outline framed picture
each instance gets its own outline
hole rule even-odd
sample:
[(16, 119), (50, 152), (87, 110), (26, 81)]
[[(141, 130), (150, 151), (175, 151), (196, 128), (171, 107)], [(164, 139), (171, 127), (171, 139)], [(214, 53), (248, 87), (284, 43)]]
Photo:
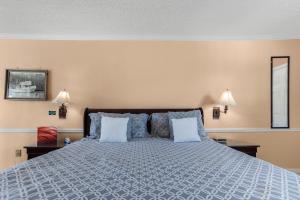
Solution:
[(47, 87), (48, 71), (46, 70), (13, 70), (7, 69), (6, 72), (5, 95), (5, 99), (20, 100), (47, 100)]

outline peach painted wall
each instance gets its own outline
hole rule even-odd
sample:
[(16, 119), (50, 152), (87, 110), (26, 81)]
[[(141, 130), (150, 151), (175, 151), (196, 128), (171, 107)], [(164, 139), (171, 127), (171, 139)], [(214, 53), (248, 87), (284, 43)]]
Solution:
[[(59, 91), (64, 88), (70, 92), (72, 103), (66, 120), (60, 120), (55, 116), (47, 116), (48, 110), (58, 108), (49, 101), (37, 102), (0, 100), (0, 128), (33, 128), (43, 125), (53, 125), (63, 128), (82, 128), (82, 116), (84, 107), (129, 108), (139, 108), (192, 107), (203, 106), (205, 110), (205, 126), (209, 128), (244, 127), (251, 128), (270, 128), (270, 56), (291, 55), (290, 111), (291, 115), (291, 127), (296, 128), (300, 127), (299, 87), (300, 83), (300, 40), (276, 41), (205, 41), (201, 42), (141, 41), (45, 41), (23, 40), (0, 40), (0, 94), (4, 94), (5, 68), (36, 69), (49, 69), (49, 98), (53, 99)], [(300, 132), (289, 133), (282, 132), (280, 133), (237, 133), (211, 134), (240, 140), (258, 143), (262, 145), (259, 151), (258, 157), (287, 168), (300, 168), (300, 159), (297, 154), (300, 150)], [(24, 145), (35, 142), (35, 135), (28, 133), (0, 133), (0, 168), (5, 168), (25, 159), (25, 156), (18, 161), (14, 156), (14, 151)], [(212, 108), (222, 91), (229, 87), (238, 103), (236, 107), (231, 108), (226, 116), (222, 115), (220, 120), (212, 120)], [(74, 138), (79, 138), (80, 134), (72, 134)]]

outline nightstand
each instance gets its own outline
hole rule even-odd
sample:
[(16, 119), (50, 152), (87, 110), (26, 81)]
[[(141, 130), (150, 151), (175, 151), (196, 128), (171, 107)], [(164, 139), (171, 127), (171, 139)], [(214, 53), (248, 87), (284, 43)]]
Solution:
[(28, 160), (29, 160), (38, 156), (40, 156), (52, 151), (59, 149), (65, 146), (63, 144), (51, 145), (43, 144), (45, 145), (33, 145), (25, 146), (23, 147), (27, 150)]
[(237, 141), (233, 140), (228, 140), (224, 141), (216, 141), (227, 146), (234, 149), (247, 154), (251, 156), (256, 157), (257, 149), (261, 146), (257, 144), (252, 144), (244, 142)]

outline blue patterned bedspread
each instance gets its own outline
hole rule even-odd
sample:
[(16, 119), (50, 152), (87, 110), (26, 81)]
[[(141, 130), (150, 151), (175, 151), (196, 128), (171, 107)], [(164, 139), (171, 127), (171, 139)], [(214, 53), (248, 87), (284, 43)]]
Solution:
[(192, 143), (174, 143), (167, 139), (157, 139), (150, 138), (136, 140), (125, 143), (100, 143), (94, 140), (84, 140), (74, 143), (63, 148), (33, 159), (9, 169), (0, 172), (0, 199), (85, 199), (210, 199), (240, 199), (244, 200), (283, 199), (300, 199), (300, 177), (293, 173), (256, 158), (252, 157), (210, 140)]

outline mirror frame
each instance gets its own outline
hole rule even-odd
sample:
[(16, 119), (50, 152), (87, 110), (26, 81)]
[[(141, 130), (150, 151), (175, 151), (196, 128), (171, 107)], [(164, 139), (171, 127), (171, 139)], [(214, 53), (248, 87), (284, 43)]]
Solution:
[[(271, 128), (274, 129), (286, 129), (290, 128), (290, 101), (289, 103), (290, 99), (290, 90), (290, 56), (272, 56), (271, 59), (271, 89), (270, 87), (271, 93)], [(286, 58), (288, 60), (287, 73), (287, 126), (285, 127), (274, 127), (273, 124), (273, 60), (277, 58)]]

